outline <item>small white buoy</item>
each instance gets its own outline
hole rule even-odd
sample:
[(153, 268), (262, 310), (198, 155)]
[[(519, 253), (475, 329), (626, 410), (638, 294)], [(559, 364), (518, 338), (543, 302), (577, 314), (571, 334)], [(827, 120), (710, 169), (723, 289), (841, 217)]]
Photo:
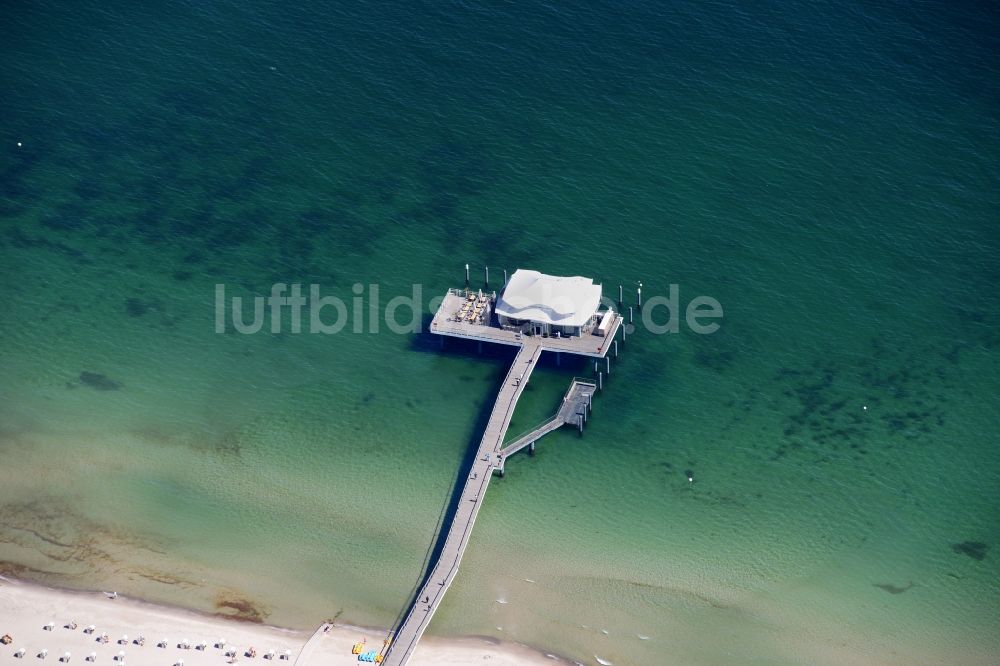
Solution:
[(867, 411), (868, 410), (868, 406), (867, 405), (863, 405), (863, 411)]
[(18, 141), (17, 143), (17, 147), (22, 147), (22, 142)]

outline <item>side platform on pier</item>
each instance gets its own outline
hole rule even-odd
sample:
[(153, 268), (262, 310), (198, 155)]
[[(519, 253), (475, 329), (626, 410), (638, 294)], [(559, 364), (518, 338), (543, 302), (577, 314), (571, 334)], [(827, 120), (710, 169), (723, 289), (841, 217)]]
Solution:
[(556, 430), (564, 425), (569, 424), (582, 429), (592, 406), (592, 400), (598, 385), (592, 381), (574, 378), (569, 389), (565, 395), (557, 413), (534, 428), (516, 438), (504, 446), (500, 453), (502, 460), (499, 471), (503, 472), (503, 463), (510, 456), (528, 447), (533, 451), (533, 446), (536, 441), (545, 435)]

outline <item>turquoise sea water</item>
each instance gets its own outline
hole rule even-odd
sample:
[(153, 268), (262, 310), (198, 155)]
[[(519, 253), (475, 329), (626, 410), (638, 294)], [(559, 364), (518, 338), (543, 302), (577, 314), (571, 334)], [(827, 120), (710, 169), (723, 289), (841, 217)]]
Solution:
[[(525, 642), (584, 662), (647, 663), (992, 663), (1000, 650), (998, 403), (1000, 71), (995, 11), (987, 4), (612, 3), (505, 5), (374, 3), (346, 7), (255, 2), (149, 3), (12, 4), (2, 23), (4, 101), (0, 129), (0, 282), (6, 296), (0, 331), (0, 571), (63, 586), (113, 588), (142, 597), (304, 628), (326, 617), (383, 627), (392, 623), (416, 582), (453, 484), (511, 355), (382, 331), (320, 335), (214, 333), (214, 284), (242, 296), (268, 293), (273, 282), (316, 283), (348, 300), (354, 284), (378, 284), (382, 304), (419, 282), (427, 300), (489, 264), (494, 283), (504, 267), (594, 276), (610, 296), (641, 279), (647, 299), (679, 284), (681, 307), (697, 295), (715, 296), (726, 309), (722, 329), (710, 336), (637, 334), (619, 360), (585, 437), (556, 432), (491, 488), (460, 575), (431, 628), (437, 634), (480, 634)], [(512, 428), (526, 427), (553, 411), (569, 377), (589, 372), (585, 364), (549, 363), (533, 378)]]

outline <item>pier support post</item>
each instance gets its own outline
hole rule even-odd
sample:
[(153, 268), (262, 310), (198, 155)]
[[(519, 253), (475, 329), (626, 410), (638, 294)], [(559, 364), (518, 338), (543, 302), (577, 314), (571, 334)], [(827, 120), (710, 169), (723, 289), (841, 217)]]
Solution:
[(489, 284), (489, 270), (487, 265), (485, 268), (485, 287), (488, 288)]
[(535, 443), (533, 440), (532, 442), (530, 442), (528, 447), (529, 455), (534, 457), (535, 453)]
[(468, 263), (466, 263), (465, 266), (465, 279), (466, 289), (468, 289), (470, 285), (470, 268)]
[(620, 283), (619, 288), (619, 294), (618, 303), (620, 307), (623, 302), (623, 287)]
[(632, 306), (629, 306), (629, 324), (632, 325), (633, 323), (633, 310)]
[(599, 361), (595, 359), (594, 364), (594, 370), (595, 376), (598, 372), (598, 365)]
[(614, 343), (614, 355), (616, 359), (618, 356), (618, 341), (614, 339), (613, 345)]
[(611, 373), (611, 361), (610, 357), (605, 356), (606, 364), (606, 370), (609, 377)]
[(637, 306), (640, 310), (642, 306), (642, 301), (641, 292), (642, 284), (640, 281), (637, 288)]
[(598, 372), (598, 390), (603, 391), (603, 373)]
[(505, 269), (503, 270), (504, 276), (504, 285), (506, 285), (508, 281), (508, 279), (507, 270)]
[(588, 402), (587, 406), (589, 411), (592, 412), (592, 409), (593, 393), (589, 393), (588, 396)]
[(578, 416), (578, 428), (579, 436), (582, 437), (583, 435), (583, 421), (582, 416)]

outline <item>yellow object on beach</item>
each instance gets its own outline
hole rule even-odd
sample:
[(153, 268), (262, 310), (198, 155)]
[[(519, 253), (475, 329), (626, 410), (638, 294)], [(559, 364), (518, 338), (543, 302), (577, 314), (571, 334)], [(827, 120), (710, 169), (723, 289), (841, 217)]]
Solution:
[(353, 645), (352, 654), (358, 655), (363, 651), (364, 647), (364, 642), (358, 642)]
[(376, 655), (375, 660), (376, 663), (380, 663), (383, 661), (383, 657), (381, 654), (377, 654), (379, 655)]

